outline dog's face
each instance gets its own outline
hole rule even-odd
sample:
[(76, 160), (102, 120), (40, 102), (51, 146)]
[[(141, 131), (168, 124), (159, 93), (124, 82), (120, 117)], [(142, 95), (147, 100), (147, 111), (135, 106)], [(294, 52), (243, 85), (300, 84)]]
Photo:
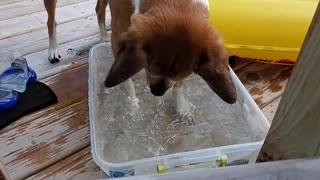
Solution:
[(116, 59), (108, 74), (105, 84), (108, 87), (113, 87), (128, 79), (145, 68), (148, 81), (152, 94), (156, 96), (162, 96), (176, 81), (180, 81), (193, 73), (197, 73), (205, 80), (212, 90), (218, 94), (226, 103), (234, 103), (236, 100), (236, 90), (230, 74), (228, 63), (228, 56), (224, 47), (223, 41), (219, 34), (212, 28), (206, 25), (207, 30), (201, 27), (187, 26), (175, 26), (172, 29), (150, 28), (135, 26), (134, 21), (131, 29), (126, 33), (121, 34), (118, 40), (118, 51), (116, 55)]
[(198, 59), (196, 55), (196, 49), (192, 49), (194, 45), (190, 44), (186, 41), (179, 39), (181, 37), (177, 36), (176, 39), (172, 39), (171, 43), (169, 45), (166, 37), (157, 37), (153, 40), (149, 42), (145, 45), (144, 50), (147, 55), (147, 64), (145, 67), (147, 78), (152, 94), (156, 96), (160, 96), (164, 95), (167, 90), (176, 82), (181, 81), (194, 72), (194, 65)]

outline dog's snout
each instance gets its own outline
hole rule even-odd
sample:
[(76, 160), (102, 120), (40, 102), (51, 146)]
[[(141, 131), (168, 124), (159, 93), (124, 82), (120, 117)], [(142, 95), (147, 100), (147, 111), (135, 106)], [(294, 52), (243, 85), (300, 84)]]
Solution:
[(152, 94), (155, 96), (163, 96), (165, 94), (165, 90), (160, 90), (156, 88), (152, 88), (152, 86), (150, 89)]
[(159, 80), (155, 81), (154, 81), (151, 79), (149, 79), (149, 84), (151, 93), (155, 96), (163, 96), (169, 88), (170, 88), (171, 84), (169, 80), (164, 78), (164, 79)]

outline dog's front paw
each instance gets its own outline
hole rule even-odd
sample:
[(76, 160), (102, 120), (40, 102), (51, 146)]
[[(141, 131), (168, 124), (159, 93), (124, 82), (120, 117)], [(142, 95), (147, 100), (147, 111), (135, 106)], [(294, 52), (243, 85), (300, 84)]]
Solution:
[(51, 64), (55, 63), (60, 62), (61, 58), (61, 57), (58, 51), (56, 50), (52, 50), (50, 51), (49, 49), (49, 55), (48, 59)]
[(178, 117), (180, 118), (178, 119), (182, 119), (193, 120), (194, 116), (194, 112), (195, 106), (191, 103), (187, 101), (184, 101), (186, 102), (177, 105), (177, 109), (176, 109)]
[(109, 42), (110, 40), (109, 35), (105, 34), (106, 35), (101, 35), (101, 42)]
[(166, 93), (165, 95), (161, 97), (157, 97), (157, 107), (156, 105), (157, 111), (160, 115), (165, 116), (165, 114), (167, 114), (170, 110), (171, 112), (171, 107), (173, 106), (171, 106), (169, 97), (167, 97)]

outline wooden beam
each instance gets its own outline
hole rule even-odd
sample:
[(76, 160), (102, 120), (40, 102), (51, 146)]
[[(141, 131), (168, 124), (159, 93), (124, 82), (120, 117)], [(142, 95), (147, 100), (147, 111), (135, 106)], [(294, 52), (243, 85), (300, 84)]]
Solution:
[(0, 180), (9, 180), (9, 177), (3, 165), (0, 163)]
[(273, 120), (276, 112), (278, 108), (280, 101), (282, 97), (283, 96), (279, 97), (270, 103), (266, 106), (262, 108), (261, 109), (262, 112), (269, 122), (272, 123)]
[(320, 165), (319, 167), (320, 159), (309, 160), (303, 159), (298, 160), (293, 160), (273, 162), (255, 164), (238, 166), (220, 168), (208, 169), (200, 169), (188, 171), (184, 171), (172, 173), (151, 175), (139, 176), (122, 178), (121, 180), (143, 180), (147, 179), (158, 180), (192, 180), (196, 179), (207, 180), (255, 180), (253, 179), (262, 180), (278, 179), (299, 180), (320, 180)]
[(319, 49), (320, 45), (320, 5), (319, 5), (316, 12), (310, 27), (296, 65), (294, 69), (282, 98), (278, 109), (258, 158), (257, 162), (303, 158), (311, 158), (318, 157), (320, 154), (320, 94), (320, 53)]
[(235, 72), (244, 86), (261, 109), (282, 95), (285, 89), (287, 82), (288, 78), (289, 78), (292, 71), (292, 67), (290, 66), (275, 65), (258, 63), (253, 63)]
[(96, 164), (92, 159), (91, 151), (91, 147), (90, 146), (73, 155), (62, 160), (48, 168), (47, 168), (40, 172), (32, 176), (27, 178), (26, 180), (30, 180), (55, 179), (60, 180), (58, 179), (65, 180), (69, 179), (80, 180), (91, 180), (100, 179), (102, 174), (99, 167)]
[[(0, 5), (0, 21), (3, 20), (14, 18), (16, 17), (25, 15), (45, 10), (44, 3), (43, 5), (43, 0), (39, 0), (25, 1), (26, 0), (19, 2), (12, 2), (9, 4), (5, 5), (1, 5), (1, 2)], [(72, 4), (75, 4), (81, 2), (88, 1), (86, 0), (65, 0), (63, 1), (58, 1), (57, 6), (57, 8)], [(4, 0), (0, 0), (2, 1)], [(11, 1), (13, 0), (9, 0)]]
[(14, 128), (10, 125), (4, 132), (0, 131), (0, 162), (3, 166), (9, 177), (14, 180), (19, 179), (24, 179), (66, 158), (84, 148), (89, 146), (90, 142), (89, 120), (87, 96), (88, 96), (88, 63), (74, 68), (70, 67), (62, 72), (42, 80), (46, 84), (55, 92), (59, 99), (59, 103), (22, 118), (13, 124)]

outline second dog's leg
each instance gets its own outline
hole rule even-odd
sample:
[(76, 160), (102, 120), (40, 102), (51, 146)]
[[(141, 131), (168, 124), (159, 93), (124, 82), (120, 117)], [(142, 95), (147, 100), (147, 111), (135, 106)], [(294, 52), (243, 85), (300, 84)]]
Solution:
[(183, 83), (180, 81), (175, 84), (173, 88), (173, 93), (176, 103), (176, 110), (178, 115), (181, 116), (188, 116), (188, 117), (193, 115), (191, 111), (194, 106), (194, 105), (187, 101), (184, 96), (183, 87)]
[(96, 13), (98, 21), (100, 31), (101, 39), (101, 40), (105, 42), (108, 41), (108, 38), (105, 22), (106, 8), (108, 4), (108, 0), (98, 0), (97, 2), (96, 9)]
[(56, 28), (55, 13), (57, 0), (44, 0), (45, 7), (48, 14), (48, 19), (47, 23), (49, 38), (49, 42), (48, 59), (50, 63), (52, 63), (59, 62), (61, 57), (58, 51), (58, 46), (56, 34)]

